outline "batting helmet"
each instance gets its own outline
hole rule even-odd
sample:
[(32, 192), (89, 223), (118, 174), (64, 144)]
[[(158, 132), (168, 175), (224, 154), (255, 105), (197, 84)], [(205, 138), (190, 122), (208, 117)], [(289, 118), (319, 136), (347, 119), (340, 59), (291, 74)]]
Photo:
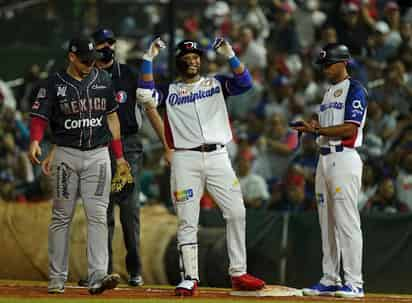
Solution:
[(177, 58), (182, 56), (188, 53), (195, 53), (201, 56), (203, 55), (203, 51), (198, 42), (191, 40), (183, 40), (177, 45), (175, 54)]
[(351, 57), (350, 53), (346, 45), (335, 43), (331, 43), (329, 44), (328, 44), (320, 51), (315, 63), (319, 65), (327, 65), (347, 61), (351, 59)]

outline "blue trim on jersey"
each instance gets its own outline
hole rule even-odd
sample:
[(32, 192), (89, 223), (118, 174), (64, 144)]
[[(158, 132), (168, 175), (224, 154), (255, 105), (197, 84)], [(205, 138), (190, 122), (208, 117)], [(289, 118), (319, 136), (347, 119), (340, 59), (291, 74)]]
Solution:
[(154, 89), (155, 87), (155, 82), (153, 81), (149, 81), (139, 80), (138, 85), (139, 88), (150, 89)]
[(366, 111), (367, 105), (367, 98), (366, 100), (367, 94), (366, 90), (361, 83), (355, 80), (349, 79), (350, 84), (345, 102), (345, 108), (344, 121), (354, 123), (360, 125), (362, 122)]
[(218, 75), (214, 76), (221, 84), (223, 91), (225, 97), (230, 96), (239, 95), (249, 90), (253, 85), (252, 78), (248, 70), (246, 68), (243, 73), (239, 74), (234, 74), (234, 77), (230, 77), (223, 75)]

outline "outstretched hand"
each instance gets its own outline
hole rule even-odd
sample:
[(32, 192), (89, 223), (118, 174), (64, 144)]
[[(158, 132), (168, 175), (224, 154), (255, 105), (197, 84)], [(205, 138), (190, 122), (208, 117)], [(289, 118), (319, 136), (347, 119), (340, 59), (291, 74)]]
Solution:
[(213, 49), (219, 54), (222, 55), (228, 59), (229, 59), (236, 55), (235, 54), (232, 47), (229, 42), (227, 42), (224, 38), (220, 37), (216, 37), (212, 45)]
[(166, 43), (159, 37), (158, 37), (152, 41), (148, 49), (144, 55), (144, 59), (148, 60), (152, 60), (156, 57), (157, 57), (160, 52), (161, 49), (166, 48)]

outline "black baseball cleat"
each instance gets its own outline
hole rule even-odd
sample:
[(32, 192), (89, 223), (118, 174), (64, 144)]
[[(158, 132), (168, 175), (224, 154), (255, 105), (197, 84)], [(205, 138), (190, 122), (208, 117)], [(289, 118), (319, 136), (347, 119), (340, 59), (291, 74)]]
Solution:
[(139, 286), (143, 286), (144, 285), (144, 281), (141, 275), (131, 275), (128, 280), (128, 285), (131, 286), (135, 287)]
[(109, 274), (104, 277), (101, 281), (97, 282), (90, 286), (88, 290), (91, 295), (95, 295), (103, 293), (106, 290), (114, 289), (119, 284), (120, 280), (120, 276), (117, 274)]
[(88, 280), (86, 279), (80, 279), (78, 282), (78, 286), (83, 287), (88, 287)]

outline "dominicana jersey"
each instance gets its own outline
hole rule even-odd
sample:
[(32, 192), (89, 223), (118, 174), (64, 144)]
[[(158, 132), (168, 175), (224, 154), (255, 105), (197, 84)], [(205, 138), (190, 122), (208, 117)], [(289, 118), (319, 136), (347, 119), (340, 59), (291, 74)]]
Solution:
[[(199, 81), (193, 83), (175, 82), (163, 87), (156, 88), (155, 93), (157, 104), (166, 106), (166, 116), (164, 120), (165, 126), (165, 133), (169, 147), (187, 149), (196, 147), (205, 144), (228, 144), (232, 139), (232, 133), (230, 127), (226, 104), (225, 97), (240, 94), (245, 92), (252, 87), (252, 81), (249, 73), (246, 69), (242, 74), (229, 77), (221, 75), (205, 77), (201, 77)], [(152, 83), (141, 81), (139, 86), (145, 88), (151, 88)]]
[(352, 138), (344, 139), (322, 136), (318, 138), (319, 145), (324, 147), (331, 146), (342, 145), (346, 147), (353, 148), (358, 147), (362, 145), (363, 131), (366, 116), (367, 106), (367, 93), (365, 88), (358, 81), (348, 78), (330, 87), (326, 92), (320, 106), (318, 115), (319, 119), (320, 127), (326, 127), (340, 125), (346, 123), (352, 123), (357, 125), (357, 131)]

